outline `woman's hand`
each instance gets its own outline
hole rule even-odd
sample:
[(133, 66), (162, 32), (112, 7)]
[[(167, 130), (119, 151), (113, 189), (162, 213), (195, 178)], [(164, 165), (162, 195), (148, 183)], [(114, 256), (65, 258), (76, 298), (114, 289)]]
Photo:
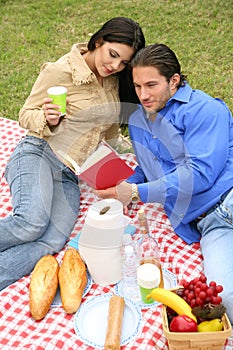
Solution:
[[(49, 125), (54, 126), (58, 125), (60, 121), (61, 116), (61, 112), (59, 110), (60, 106), (57, 105), (52, 103), (52, 99), (48, 97), (43, 100), (44, 103), (42, 108), (43, 108), (45, 115), (47, 121)], [(70, 101), (69, 99), (66, 99), (67, 107), (68, 110), (68, 105)]]
[(94, 190), (94, 193), (98, 196), (103, 199), (113, 198), (118, 200), (121, 201), (124, 207), (128, 205), (131, 201), (132, 191), (132, 185), (124, 181), (115, 187), (113, 187), (103, 190)]
[(43, 103), (43, 108), (45, 115), (47, 121), (49, 125), (54, 126), (59, 124), (61, 113), (59, 110), (59, 106), (55, 104), (52, 103), (52, 99), (48, 97), (43, 100), (44, 104)]

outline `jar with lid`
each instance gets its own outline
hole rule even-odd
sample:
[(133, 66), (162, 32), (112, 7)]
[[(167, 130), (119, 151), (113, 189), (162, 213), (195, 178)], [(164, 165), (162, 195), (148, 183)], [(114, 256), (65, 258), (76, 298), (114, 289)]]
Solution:
[(154, 302), (155, 301), (151, 298), (147, 298), (148, 294), (150, 294), (153, 289), (158, 287), (160, 283), (160, 270), (155, 264), (147, 263), (146, 264), (140, 265), (137, 270), (137, 280), (140, 290), (141, 297), (142, 301), (146, 304), (150, 304)]

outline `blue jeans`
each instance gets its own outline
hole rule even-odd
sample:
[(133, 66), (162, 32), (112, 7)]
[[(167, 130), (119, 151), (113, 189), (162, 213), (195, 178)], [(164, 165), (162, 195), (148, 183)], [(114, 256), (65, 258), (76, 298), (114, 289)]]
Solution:
[(220, 296), (222, 297), (224, 306), (227, 308), (227, 314), (232, 324), (233, 324), (233, 257), (232, 259), (233, 251), (233, 188), (224, 199), (210, 210), (204, 218), (199, 222), (197, 226), (202, 235), (201, 242), (201, 247), (204, 260), (204, 270), (209, 282), (213, 280), (222, 285), (224, 289)]
[(75, 224), (79, 208), (80, 200), (80, 193), (77, 178), (70, 169), (60, 162), (51, 149), (46, 141), (32, 136), (26, 136), (16, 147), (6, 167), (5, 175), (10, 187), (12, 198), (13, 214), (8, 216), (0, 221), (0, 290), (14, 282), (23, 276), (30, 273), (39, 259), (46, 254), (53, 254), (58, 252), (63, 248), (73, 229)]

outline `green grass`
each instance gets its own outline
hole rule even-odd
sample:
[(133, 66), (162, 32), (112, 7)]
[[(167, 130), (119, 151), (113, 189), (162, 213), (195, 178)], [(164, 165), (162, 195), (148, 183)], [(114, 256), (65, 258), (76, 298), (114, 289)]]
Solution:
[(159, 42), (169, 45), (176, 53), (181, 63), (183, 73), (188, 75), (189, 81), (193, 88), (200, 88), (215, 97), (223, 98), (233, 111), (233, 86), (232, 82), (233, 72), (233, 32), (232, 28), (233, 18), (233, 0), (222, 1), (218, 0), (150, 0), (146, 1), (134, 0), (109, 1), (66, 0), (41, 1), (33, 0), (0, 0), (0, 71), (1, 75), (0, 84), (0, 116), (17, 120), (19, 111), (27, 97), (43, 63), (47, 61), (53, 61), (69, 51), (73, 43), (87, 41), (92, 33), (99, 29), (100, 25), (112, 17), (119, 16), (125, 16), (133, 18), (141, 24), (148, 44)]

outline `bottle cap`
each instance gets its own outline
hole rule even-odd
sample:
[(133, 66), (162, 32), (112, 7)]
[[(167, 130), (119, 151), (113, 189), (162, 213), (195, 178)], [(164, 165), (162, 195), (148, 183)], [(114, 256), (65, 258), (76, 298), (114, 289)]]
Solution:
[(139, 286), (149, 289), (158, 287), (158, 286), (160, 282), (160, 272), (159, 268), (155, 265), (150, 263), (145, 263), (147, 264), (140, 265), (137, 269), (137, 279)]
[(127, 254), (133, 254), (134, 252), (134, 250), (132, 246), (130, 245), (126, 245), (124, 252)]

